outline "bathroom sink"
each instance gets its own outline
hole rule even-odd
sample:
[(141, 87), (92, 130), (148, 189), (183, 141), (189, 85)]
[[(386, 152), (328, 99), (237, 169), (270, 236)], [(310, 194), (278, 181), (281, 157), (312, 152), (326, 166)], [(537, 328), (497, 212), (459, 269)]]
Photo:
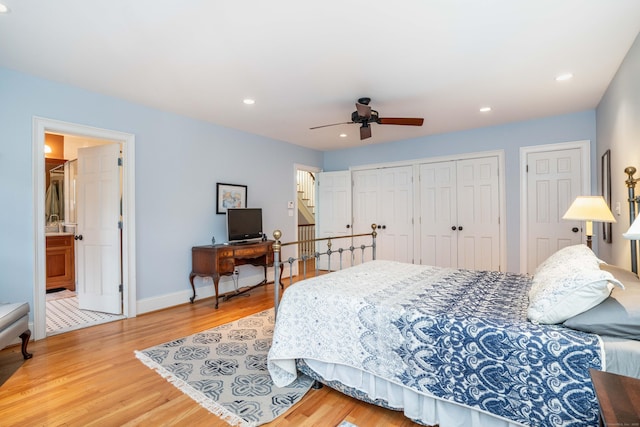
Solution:
[(45, 233), (60, 232), (59, 227), (57, 223), (56, 224), (46, 225), (45, 228)]

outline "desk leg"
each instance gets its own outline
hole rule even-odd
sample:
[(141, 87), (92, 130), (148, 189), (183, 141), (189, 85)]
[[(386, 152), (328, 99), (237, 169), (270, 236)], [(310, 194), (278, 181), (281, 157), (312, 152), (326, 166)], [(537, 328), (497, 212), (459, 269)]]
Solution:
[(197, 276), (193, 273), (191, 273), (189, 277), (190, 283), (192, 287), (193, 292), (193, 296), (190, 298), (190, 302), (193, 303), (195, 299), (196, 295), (194, 283), (193, 281), (195, 276)]
[(213, 275), (212, 278), (214, 283), (215, 295), (216, 300), (215, 305), (215, 309), (218, 309), (218, 291), (220, 275)]

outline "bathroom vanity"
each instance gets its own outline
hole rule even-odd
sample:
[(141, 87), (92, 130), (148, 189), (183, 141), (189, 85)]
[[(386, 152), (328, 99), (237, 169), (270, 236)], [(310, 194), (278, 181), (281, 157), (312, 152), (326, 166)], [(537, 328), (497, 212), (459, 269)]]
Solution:
[(75, 292), (75, 263), (74, 240), (74, 234), (66, 232), (46, 233), (46, 289), (65, 288)]

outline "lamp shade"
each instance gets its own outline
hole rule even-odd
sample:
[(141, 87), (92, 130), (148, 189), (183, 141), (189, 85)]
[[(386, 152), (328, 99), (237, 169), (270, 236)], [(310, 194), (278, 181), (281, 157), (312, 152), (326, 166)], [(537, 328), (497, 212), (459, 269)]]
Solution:
[(626, 233), (622, 234), (625, 239), (634, 240), (640, 240), (640, 216), (638, 216), (634, 221)]
[(611, 222), (615, 223), (616, 221), (613, 215), (602, 196), (578, 196), (571, 205), (562, 218), (568, 220), (580, 220), (604, 222)]

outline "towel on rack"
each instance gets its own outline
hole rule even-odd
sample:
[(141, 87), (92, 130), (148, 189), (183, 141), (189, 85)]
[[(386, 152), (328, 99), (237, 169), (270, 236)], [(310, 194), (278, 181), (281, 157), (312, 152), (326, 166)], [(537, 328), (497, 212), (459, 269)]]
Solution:
[(47, 220), (53, 215), (57, 215), (60, 219), (64, 219), (64, 212), (63, 193), (60, 181), (52, 181), (49, 186), (46, 193), (45, 202), (45, 212)]

